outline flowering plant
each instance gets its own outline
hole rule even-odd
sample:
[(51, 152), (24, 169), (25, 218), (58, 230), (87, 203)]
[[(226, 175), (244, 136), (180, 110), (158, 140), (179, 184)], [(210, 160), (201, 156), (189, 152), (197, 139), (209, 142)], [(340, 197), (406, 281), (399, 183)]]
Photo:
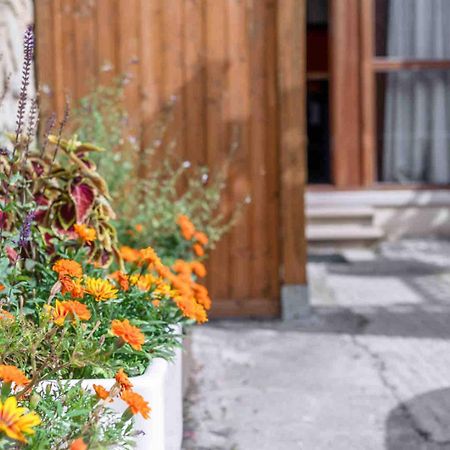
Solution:
[[(33, 142), (38, 107), (33, 103), (25, 130), (27, 90), (33, 45), (32, 29), (28, 28), (25, 38), (25, 61), (16, 132), (11, 136), (11, 148), (4, 148), (0, 153), (0, 303), (0, 448), (67, 449), (104, 448), (112, 445), (127, 449), (135, 438), (131, 419), (135, 413), (150, 418), (150, 406), (133, 388), (127, 375), (141, 375), (154, 357), (171, 358), (180, 341), (173, 331), (176, 324), (206, 321), (211, 302), (205, 288), (196, 282), (207, 273), (199, 261), (162, 261), (152, 247), (118, 246), (107, 185), (96, 171), (91, 155), (102, 152), (99, 147), (79, 141), (76, 137), (65, 139), (62, 134), (67, 118), (67, 111), (56, 134), (50, 134), (52, 119), (39, 146)], [(121, 416), (109, 409), (110, 402), (124, 402), (128, 407)], [(94, 388), (95, 394), (84, 389), (83, 382), (87, 378), (99, 378)], [(115, 377), (115, 385), (107, 391), (101, 384), (101, 378)], [(189, 219), (179, 217), (179, 232), (193, 226)], [(194, 244), (199, 244), (203, 236), (193, 229)]]

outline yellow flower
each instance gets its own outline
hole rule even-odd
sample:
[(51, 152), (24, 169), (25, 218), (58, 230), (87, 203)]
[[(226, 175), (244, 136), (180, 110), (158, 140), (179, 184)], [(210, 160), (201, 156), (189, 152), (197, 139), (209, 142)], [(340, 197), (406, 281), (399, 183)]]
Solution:
[(87, 277), (85, 281), (85, 292), (90, 295), (93, 296), (96, 301), (104, 301), (116, 298), (118, 291), (109, 281), (104, 279), (98, 278)]
[(74, 230), (75, 232), (81, 240), (89, 244), (96, 239), (96, 231), (93, 227), (88, 227), (84, 224), (75, 224), (74, 226)]
[(157, 283), (157, 279), (154, 275), (150, 274), (144, 274), (142, 275), (131, 275), (130, 280), (131, 284), (137, 286), (140, 290), (144, 291), (148, 291), (153, 285)]
[(41, 422), (41, 420), (37, 414), (33, 412), (28, 412), (26, 408), (20, 407), (18, 405), (15, 397), (8, 397), (4, 403), (0, 400), (0, 432), (3, 432), (9, 438), (23, 442), (27, 442), (25, 438), (24, 434), (35, 434), (33, 427), (38, 426)]

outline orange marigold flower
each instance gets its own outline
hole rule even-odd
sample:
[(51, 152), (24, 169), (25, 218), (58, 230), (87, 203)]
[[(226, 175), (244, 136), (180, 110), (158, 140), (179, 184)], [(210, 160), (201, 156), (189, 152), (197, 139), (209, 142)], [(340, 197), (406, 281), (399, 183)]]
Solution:
[(142, 346), (145, 341), (145, 336), (139, 328), (130, 324), (130, 323), (127, 319), (122, 321), (118, 320), (113, 320), (111, 326), (111, 330), (114, 335), (117, 336), (130, 345), (133, 349), (137, 350), (141, 350)]
[(120, 287), (123, 291), (128, 291), (129, 289), (129, 279), (128, 275), (123, 272), (118, 270), (109, 275), (109, 277), (116, 281)]
[(105, 301), (116, 298), (118, 291), (109, 281), (101, 278), (97, 278), (87, 277), (85, 280), (85, 293), (93, 296), (96, 301)]
[(144, 228), (142, 224), (136, 224), (135, 227), (134, 227), (137, 232), (140, 233), (142, 232)]
[(193, 291), (195, 296), (196, 301), (201, 305), (208, 311), (211, 307), (211, 301), (207, 288), (199, 284), (195, 283), (193, 283), (192, 288)]
[(35, 434), (33, 427), (38, 426), (41, 422), (40, 418), (35, 412), (30, 412), (25, 408), (18, 406), (16, 397), (13, 396), (6, 399), (3, 403), (0, 399), (0, 432), (2, 432), (11, 439), (26, 443), (25, 434)]
[(183, 260), (179, 259), (175, 261), (175, 262), (172, 266), (173, 271), (180, 274), (186, 274), (190, 276), (192, 271), (191, 266), (190, 264)]
[(141, 395), (135, 392), (131, 391), (126, 391), (122, 393), (121, 397), (128, 405), (132, 413), (136, 414), (140, 413), (144, 419), (148, 419), (151, 409), (148, 404)]
[(122, 259), (125, 261), (133, 263), (137, 262), (140, 256), (140, 255), (139, 251), (128, 246), (121, 246), (119, 250), (119, 253)]
[(203, 256), (204, 256), (205, 252), (202, 246), (201, 245), (196, 243), (196, 244), (193, 245), (193, 250), (196, 255), (200, 257)]
[(83, 274), (81, 265), (77, 262), (73, 260), (67, 259), (60, 259), (56, 261), (52, 268), (54, 271), (58, 273), (60, 279), (66, 276), (77, 278), (81, 278)]
[(64, 296), (64, 294), (69, 293), (72, 298), (83, 298), (84, 294), (84, 289), (82, 285), (82, 281), (80, 278), (76, 279), (72, 279), (68, 276), (60, 277), (61, 287), (61, 292)]
[(203, 245), (207, 245), (209, 241), (209, 240), (206, 234), (200, 231), (196, 231), (194, 235), (194, 239), (200, 244)]
[(152, 300), (152, 302), (153, 306), (158, 307), (159, 307), (160, 303), (160, 300), (158, 299), (154, 299), (156, 300)]
[[(93, 388), (98, 398), (102, 400), (106, 400), (109, 399), (110, 395), (109, 391), (104, 388), (103, 386), (99, 385), (93, 384)], [(111, 399), (110, 399), (111, 401), (113, 400)]]
[(189, 240), (193, 238), (195, 231), (195, 227), (190, 220), (186, 215), (180, 215), (177, 220), (177, 224), (179, 225), (181, 233), (184, 239)]
[(81, 240), (88, 244), (92, 243), (96, 238), (96, 231), (94, 228), (86, 226), (85, 224), (75, 224), (74, 226), (74, 230), (75, 232)]
[(198, 322), (199, 323), (203, 323), (208, 320), (207, 316), (206, 311), (201, 305), (196, 302), (194, 298), (185, 296), (177, 296), (174, 300), (177, 305), (182, 312), (185, 317), (189, 318)]
[(4, 290), (5, 288), (6, 287), (2, 284), (0, 284), (0, 292)]
[(162, 265), (162, 263), (160, 259), (155, 250), (151, 247), (146, 247), (148, 248), (141, 249), (139, 252), (139, 263), (142, 264), (147, 265), (151, 267), (157, 267), (161, 265)]
[(69, 448), (69, 450), (87, 450), (88, 448), (83, 439), (82, 438), (78, 438), (72, 442)]
[(118, 383), (123, 391), (131, 390), (133, 386), (133, 385), (129, 379), (129, 378), (122, 368), (120, 368), (116, 374), (115, 377), (116, 382)]
[(159, 276), (165, 278), (169, 278), (172, 274), (171, 270), (166, 266), (164, 265), (162, 265), (155, 268)]
[(10, 365), (0, 365), (0, 380), (6, 383), (14, 383), (18, 386), (23, 386), (29, 384), (30, 380), (26, 377), (23, 371), (14, 366)]
[(207, 272), (205, 267), (204, 264), (198, 261), (194, 261), (190, 263), (190, 266), (192, 270), (198, 277), (202, 278), (206, 276)]
[(9, 312), (3, 309), (0, 309), (0, 320), (6, 319), (10, 320), (14, 320), (15, 317)]

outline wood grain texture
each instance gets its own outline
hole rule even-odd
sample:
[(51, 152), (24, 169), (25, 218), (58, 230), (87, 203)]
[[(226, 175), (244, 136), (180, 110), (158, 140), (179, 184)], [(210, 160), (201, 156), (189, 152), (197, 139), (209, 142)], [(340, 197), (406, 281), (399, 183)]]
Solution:
[(281, 239), (282, 263), (282, 283), (287, 284), (306, 284), (306, 273), (305, 269), (306, 255), (306, 244), (304, 232), (304, 219), (305, 154), (306, 140), (305, 115), (305, 84), (306, 80), (305, 57), (305, 50), (306, 0), (278, 0), (278, 34), (277, 41), (278, 59), (279, 123), (281, 190), (281, 200), (280, 211), (282, 231)]
[(359, 37), (360, 21), (359, 9), (361, 0), (332, 0), (330, 4), (331, 22), (331, 52), (333, 56), (331, 61), (330, 98), (331, 132), (333, 139), (332, 145), (333, 175), (333, 180), (336, 187), (352, 187), (361, 185), (361, 168), (360, 83), (360, 41)]
[[(144, 144), (152, 139), (152, 125), (161, 113), (166, 101), (173, 96), (177, 97), (173, 125), (169, 131), (170, 139), (177, 139), (179, 156), (197, 163), (206, 163), (215, 171), (228, 161), (229, 183), (225, 193), (224, 211), (229, 211), (237, 201), (251, 198), (237, 227), (220, 243), (208, 262), (209, 272), (208, 284), (215, 302), (213, 316), (274, 316), (279, 315), (280, 267), (283, 263), (285, 282), (304, 283), (305, 244), (303, 236), (304, 132), (304, 6), (304, 0), (136, 0), (70, 0), (63, 3), (93, 6), (93, 15), (80, 18), (63, 11), (58, 17), (55, 8), (61, 0), (44, 0), (38, 2), (39, 78), (51, 86), (55, 95), (48, 100), (51, 107), (56, 108), (66, 90), (76, 99), (93, 84), (104, 83), (125, 72), (133, 76), (126, 93), (127, 108), (137, 135)], [(64, 42), (63, 49), (54, 45), (55, 41)], [(79, 26), (84, 34), (75, 38)], [(235, 156), (229, 158), (232, 148)], [(55, 73), (55, 60), (59, 65)]]

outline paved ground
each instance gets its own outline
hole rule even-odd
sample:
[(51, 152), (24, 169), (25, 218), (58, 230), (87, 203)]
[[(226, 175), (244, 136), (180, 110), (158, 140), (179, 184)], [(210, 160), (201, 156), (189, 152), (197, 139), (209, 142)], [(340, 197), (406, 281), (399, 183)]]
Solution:
[(398, 244), (383, 245), (378, 255), (350, 254), (347, 260), (336, 257), (333, 262), (316, 260), (309, 268), (314, 316), (298, 323), (264, 322), (216, 322), (192, 331), (192, 349), (194, 360), (193, 378), (186, 405), (185, 450), (287, 450), (294, 449), (317, 450), (435, 450), (450, 449), (450, 243), (435, 241), (405, 241)]

